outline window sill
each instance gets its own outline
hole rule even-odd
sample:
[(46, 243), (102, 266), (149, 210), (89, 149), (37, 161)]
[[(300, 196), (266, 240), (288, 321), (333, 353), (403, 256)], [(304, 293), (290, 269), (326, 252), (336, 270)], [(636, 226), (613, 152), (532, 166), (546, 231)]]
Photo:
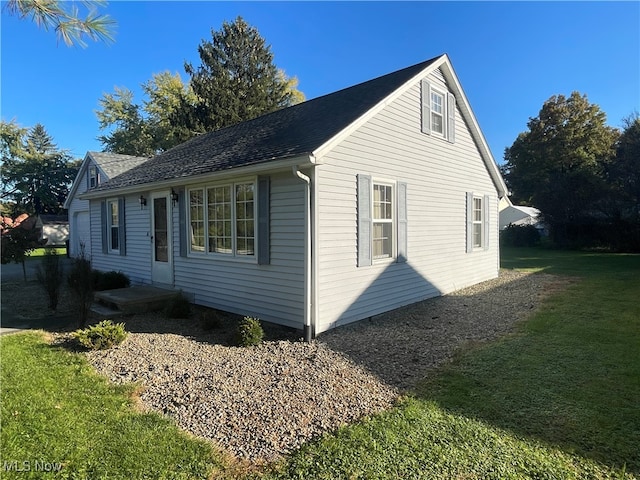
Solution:
[(223, 254), (207, 253), (189, 252), (186, 258), (200, 260), (215, 262), (221, 261), (222, 262), (244, 263), (247, 264), (257, 264), (257, 256), (238, 256)]

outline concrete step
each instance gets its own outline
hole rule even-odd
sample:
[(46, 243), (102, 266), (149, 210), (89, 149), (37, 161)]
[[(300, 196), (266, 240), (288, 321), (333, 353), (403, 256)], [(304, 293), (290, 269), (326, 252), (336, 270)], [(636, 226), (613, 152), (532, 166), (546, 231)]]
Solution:
[(107, 317), (111, 318), (121, 316), (125, 314), (122, 310), (114, 309), (99, 303), (93, 303), (91, 307), (91, 311), (95, 313), (101, 317)]
[(118, 310), (124, 313), (139, 313), (160, 310), (164, 308), (167, 302), (178, 293), (177, 291), (164, 289), (151, 286), (136, 286), (132, 287), (96, 292), (94, 296), (95, 301), (108, 308)]

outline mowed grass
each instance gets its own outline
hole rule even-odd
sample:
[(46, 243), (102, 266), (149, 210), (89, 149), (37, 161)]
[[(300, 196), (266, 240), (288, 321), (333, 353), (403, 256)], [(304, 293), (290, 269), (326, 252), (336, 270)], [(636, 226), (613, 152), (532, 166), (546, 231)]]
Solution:
[[(209, 445), (187, 436), (161, 416), (137, 413), (132, 398), (132, 388), (116, 387), (96, 375), (81, 355), (48, 345), (41, 332), (13, 335), (0, 338), (2, 423), (0, 468), (11, 462), (30, 462), (31, 472), (0, 471), (0, 478), (78, 478), (99, 479), (186, 478), (371, 479), (640, 479), (640, 256), (516, 249), (504, 251), (503, 266), (573, 276), (568, 289), (555, 292), (531, 318), (521, 324), (518, 332), (499, 341), (466, 349), (448, 366), (434, 373), (397, 407), (317, 439), (279, 463), (251, 473), (237, 468)], [(33, 471), (36, 461), (63, 464), (58, 474)]]
[(477, 479), (534, 478), (539, 479), (640, 478), (640, 255), (616, 255), (525, 249), (504, 251), (503, 266), (575, 276), (569, 288), (551, 296), (540, 310), (522, 325), (518, 333), (494, 343), (461, 352), (453, 363), (423, 382), (414, 394), (395, 409), (327, 436), (305, 447), (267, 475), (272, 478), (372, 478)]
[(0, 341), (1, 379), (1, 397), (0, 478), (21, 480), (47, 478), (82, 479), (207, 479), (224, 465), (223, 457), (214, 453), (210, 445), (188, 437), (169, 421), (156, 414), (138, 413), (134, 407), (133, 387), (123, 387), (111, 385), (93, 371), (82, 355), (51, 346), (45, 340), (43, 331), (3, 336)]
[[(44, 256), (48, 248), (41, 247), (43, 248), (38, 248), (31, 251), (27, 256), (27, 258), (38, 258)], [(67, 252), (66, 247), (50, 247), (50, 249), (54, 250), (56, 254), (62, 256), (66, 256)]]

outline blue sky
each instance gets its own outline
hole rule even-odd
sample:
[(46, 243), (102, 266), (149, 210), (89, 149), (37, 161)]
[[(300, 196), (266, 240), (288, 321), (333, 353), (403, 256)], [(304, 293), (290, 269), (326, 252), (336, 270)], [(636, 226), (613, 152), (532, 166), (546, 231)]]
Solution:
[(622, 118), (640, 108), (640, 2), (230, 2), (139, 2), (111, 1), (104, 10), (118, 22), (115, 44), (90, 43), (86, 49), (58, 44), (53, 33), (39, 30), (33, 23), (8, 16), (3, 9), (1, 20), (1, 117), (27, 127), (42, 123), (58, 145), (79, 158), (88, 150), (102, 150), (96, 137), (101, 134), (95, 114), (100, 96), (119, 86), (134, 90), (137, 102), (142, 100), (139, 85), (160, 71), (179, 72), (185, 80), (184, 61), (199, 65), (197, 48), (202, 39), (211, 40), (211, 29), (219, 30), (223, 21), (232, 21), (239, 15), (256, 28), (271, 46), (276, 65), (299, 79), (299, 89), (310, 99), (408, 66), (447, 52), (496, 160), (502, 162), (503, 153), (550, 96), (578, 90), (603, 109), (611, 126), (620, 127)]

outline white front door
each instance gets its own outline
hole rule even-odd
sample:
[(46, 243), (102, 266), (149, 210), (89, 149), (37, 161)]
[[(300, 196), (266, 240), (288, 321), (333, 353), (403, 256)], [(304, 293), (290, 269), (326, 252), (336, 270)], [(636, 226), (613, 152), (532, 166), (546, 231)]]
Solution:
[(86, 257), (90, 257), (91, 253), (90, 236), (90, 219), (88, 211), (81, 211), (74, 214), (71, 235), (70, 247), (72, 256), (76, 257), (80, 255), (81, 248), (83, 244)]
[(152, 282), (173, 285), (173, 276), (171, 222), (170, 192), (160, 192), (151, 194), (151, 220), (152, 242)]

